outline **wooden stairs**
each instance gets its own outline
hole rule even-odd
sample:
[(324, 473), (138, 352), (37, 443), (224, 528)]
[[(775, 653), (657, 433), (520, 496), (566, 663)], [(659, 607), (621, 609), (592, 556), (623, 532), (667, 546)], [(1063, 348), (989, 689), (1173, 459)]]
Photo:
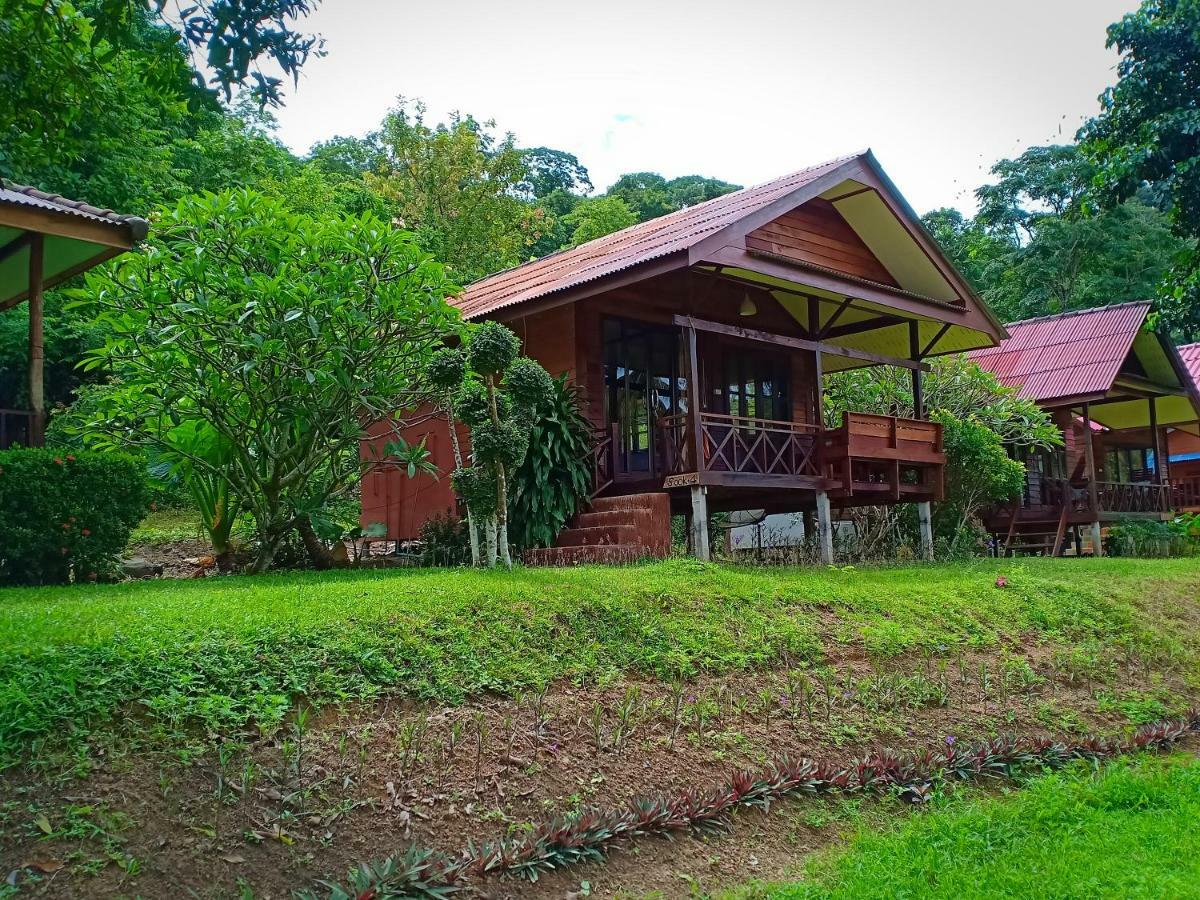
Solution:
[(1067, 536), (1068, 508), (1064, 503), (1056, 525), (1052, 526), (1045, 520), (1021, 521), (1021, 506), (1014, 505), (1010, 518), (1008, 533), (1000, 555), (1005, 557), (1021, 555), (1037, 555), (1059, 557), (1063, 555)]
[(524, 564), (532, 566), (565, 566), (601, 563), (605, 564), (626, 563), (648, 558), (666, 558), (671, 552), (670, 497), (665, 491), (596, 498), (587, 511), (579, 513), (570, 527), (561, 532), (553, 547), (531, 549), (524, 554)]

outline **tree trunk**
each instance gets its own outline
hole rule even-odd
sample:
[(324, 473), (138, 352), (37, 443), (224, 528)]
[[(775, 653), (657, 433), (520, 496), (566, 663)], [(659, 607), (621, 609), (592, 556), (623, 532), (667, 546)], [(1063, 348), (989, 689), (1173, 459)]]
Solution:
[[(452, 405), (448, 395), (446, 405), (446, 414), (456, 471), (461, 471), (463, 467), (463, 459), (452, 409)], [(480, 566), (480, 549), (478, 535), (474, 521), (474, 517), (469, 503), (466, 502), (468, 531), (470, 543), (472, 567)]]
[[(495, 463), (497, 479), (497, 524), (500, 558), (508, 569), (512, 569), (512, 563), (507, 535), (507, 495), (506, 474), (504, 464), (498, 461)], [(498, 427), (501, 423), (499, 418), (494, 375), (487, 375), (486, 380), (492, 423)], [(489, 549), (490, 561), (495, 558)]]
[(497, 559), (497, 521), (495, 515), (488, 518), (485, 526), (486, 532), (486, 563), (489, 568), (495, 566)]
[(313, 567), (318, 570), (328, 570), (334, 566), (334, 556), (315, 533), (308, 516), (301, 516), (297, 520), (295, 525)]

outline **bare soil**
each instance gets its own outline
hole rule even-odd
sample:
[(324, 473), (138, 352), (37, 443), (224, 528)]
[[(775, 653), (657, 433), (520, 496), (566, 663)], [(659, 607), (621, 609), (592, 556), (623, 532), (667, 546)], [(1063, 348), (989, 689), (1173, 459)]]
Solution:
[[(747, 673), (680, 684), (620, 679), (604, 686), (554, 685), (543, 694), (510, 699), (489, 696), (454, 708), (393, 701), (326, 711), (271, 736), (252, 736), (189, 760), (161, 751), (109, 749), (88, 776), (55, 778), (44, 772), (9, 772), (0, 788), (0, 873), (35, 897), (237, 897), (245, 885), (258, 898), (287, 897), (296, 889), (318, 889), (317, 879), (344, 880), (348, 867), (417, 844), (456, 853), (467, 844), (519, 834), (528, 824), (590, 806), (620, 806), (635, 798), (718, 784), (735, 769), (760, 766), (780, 754), (847, 760), (877, 747), (910, 750), (1009, 731), (1022, 734), (1112, 732), (1128, 727), (1128, 718), (1113, 706), (1112, 693), (1197, 699), (1181, 681), (1132, 661), (1082, 670), (1032, 643), (1006, 652), (947, 660), (906, 658), (875, 670), (859, 652), (834, 660), (837, 676), (798, 687), (797, 676), (783, 671)], [(845, 825), (838, 800), (783, 803), (769, 811), (738, 814), (728, 835), (644, 840), (618, 848), (607, 860), (545, 875), (535, 884), (498, 879), (472, 886), (482, 896), (494, 898), (567, 898), (581, 895), (583, 881), (594, 898), (688, 897), (755, 878), (776, 879), (794, 872), (807, 854), (837, 838)]]

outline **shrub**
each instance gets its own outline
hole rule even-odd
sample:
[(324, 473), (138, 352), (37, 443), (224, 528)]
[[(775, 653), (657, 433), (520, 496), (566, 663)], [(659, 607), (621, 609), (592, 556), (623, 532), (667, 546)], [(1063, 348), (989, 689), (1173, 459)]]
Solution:
[(1193, 514), (1184, 514), (1168, 522), (1132, 519), (1119, 522), (1110, 528), (1105, 543), (1106, 552), (1114, 556), (1158, 557), (1193, 556), (1200, 552), (1200, 516)]
[(150, 499), (144, 467), (138, 459), (121, 454), (63, 453), (53, 450), (27, 449), (0, 452), (0, 584), (59, 584), (107, 577), (117, 572), (118, 556), (127, 544), (132, 529), (141, 521)]
[(424, 564), (434, 566), (460, 566), (469, 564), (472, 560), (466, 521), (447, 515), (431, 517), (420, 528)]
[[(580, 411), (577, 387), (567, 381), (566, 375), (551, 379), (537, 364), (533, 364), (542, 375), (520, 375), (548, 387), (541, 413), (528, 434), (528, 451), (512, 476), (513, 486), (510, 495), (510, 525), (512, 542), (519, 547), (549, 546), (589, 497), (593, 484), (591, 454), (592, 428)], [(511, 382), (517, 366), (515, 362), (507, 378)]]

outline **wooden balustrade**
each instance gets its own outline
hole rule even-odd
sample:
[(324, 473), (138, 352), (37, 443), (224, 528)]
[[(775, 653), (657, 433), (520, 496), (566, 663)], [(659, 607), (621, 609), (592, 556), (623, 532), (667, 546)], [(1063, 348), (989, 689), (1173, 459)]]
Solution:
[(1097, 501), (1100, 510), (1105, 513), (1124, 514), (1151, 514), (1168, 512), (1171, 507), (1171, 485), (1142, 482), (1114, 482), (1096, 481)]
[(1173, 478), (1170, 483), (1171, 493), (1171, 505), (1174, 510), (1181, 511), (1200, 511), (1200, 475), (1182, 478)]
[[(700, 414), (701, 471), (734, 475), (789, 478), (819, 478), (821, 474), (817, 425), (704, 412)], [(665, 450), (665, 472), (670, 475), (696, 470), (692, 465), (690, 419), (687, 414), (662, 418), (659, 424)]]

